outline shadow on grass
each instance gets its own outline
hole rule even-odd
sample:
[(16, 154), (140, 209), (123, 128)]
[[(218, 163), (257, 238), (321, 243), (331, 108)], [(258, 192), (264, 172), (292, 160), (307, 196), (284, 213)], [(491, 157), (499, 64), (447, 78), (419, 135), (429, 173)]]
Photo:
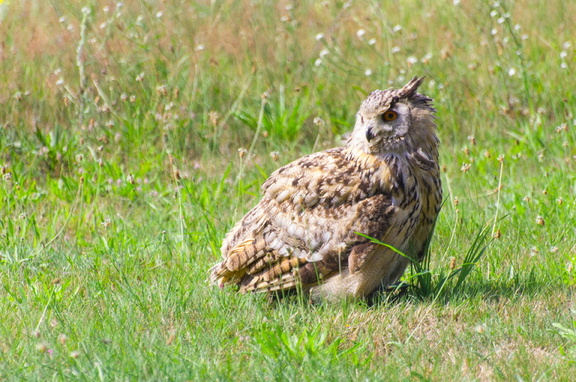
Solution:
[(411, 301), (423, 303), (447, 304), (456, 303), (467, 300), (497, 302), (502, 299), (511, 300), (524, 296), (533, 296), (547, 294), (568, 287), (559, 279), (554, 279), (549, 276), (546, 278), (537, 276), (533, 269), (522, 276), (517, 275), (511, 279), (489, 280), (477, 278), (455, 288), (455, 285), (446, 285), (434, 293), (423, 294), (421, 289), (414, 285), (402, 283), (398, 286), (386, 291), (381, 290), (374, 294), (368, 301), (370, 306), (380, 305), (395, 304)]
[[(461, 285), (456, 288), (455, 282), (446, 282), (444, 286), (431, 293), (424, 294), (420, 288), (416, 285), (401, 282), (391, 287), (379, 289), (367, 298), (353, 302), (354, 304), (368, 308), (401, 304), (408, 302), (423, 304), (437, 304), (444, 305), (471, 300), (476, 301), (497, 302), (501, 300), (513, 300), (520, 297), (529, 296), (545, 295), (567, 287), (560, 278), (556, 279), (550, 276), (537, 275), (534, 269), (521, 275), (517, 275), (509, 279), (504, 279), (488, 280), (476, 277)], [(327, 303), (320, 301), (312, 301), (305, 292), (290, 290), (269, 295), (267, 301), (272, 308), (281, 305), (321, 305)]]

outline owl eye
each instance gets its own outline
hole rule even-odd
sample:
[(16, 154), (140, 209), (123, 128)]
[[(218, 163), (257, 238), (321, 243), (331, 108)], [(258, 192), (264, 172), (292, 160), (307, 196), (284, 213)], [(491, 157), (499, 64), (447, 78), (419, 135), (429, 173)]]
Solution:
[(397, 119), (398, 115), (395, 111), (389, 110), (382, 114), (382, 120), (386, 122), (389, 122), (394, 120)]

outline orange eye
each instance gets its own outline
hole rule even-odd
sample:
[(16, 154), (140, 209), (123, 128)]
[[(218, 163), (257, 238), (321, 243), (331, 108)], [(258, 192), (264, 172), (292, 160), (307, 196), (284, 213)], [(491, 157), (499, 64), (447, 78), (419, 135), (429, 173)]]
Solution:
[(382, 115), (382, 117), (383, 121), (388, 122), (397, 119), (398, 115), (395, 111), (389, 110)]

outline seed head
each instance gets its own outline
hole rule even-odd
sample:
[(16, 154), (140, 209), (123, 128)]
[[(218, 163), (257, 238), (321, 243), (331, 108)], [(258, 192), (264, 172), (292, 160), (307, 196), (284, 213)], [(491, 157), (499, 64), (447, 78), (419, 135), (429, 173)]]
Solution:
[(325, 122), (322, 118), (318, 117), (315, 117), (313, 121), (314, 124), (320, 127), (321, 125), (322, 127), (325, 123)]
[(160, 96), (167, 96), (168, 94), (168, 90), (166, 85), (161, 85), (156, 88), (157, 95), (158, 94)]
[(167, 337), (166, 343), (167, 345), (171, 345), (174, 341), (176, 338), (176, 332), (173, 328), (173, 330), (170, 330), (168, 338)]
[(219, 113), (216, 111), (210, 111), (208, 114), (209, 119), (211, 124), (214, 126), (216, 126), (218, 122), (219, 118)]
[(67, 340), (67, 336), (65, 334), (61, 333), (58, 337), (58, 341), (63, 345), (65, 344)]
[(413, 56), (410, 56), (407, 58), (407, 62), (409, 66), (412, 66), (418, 62), (418, 59), (417, 58)]
[(562, 124), (555, 128), (556, 133), (559, 133), (568, 131), (568, 125), (565, 123)]

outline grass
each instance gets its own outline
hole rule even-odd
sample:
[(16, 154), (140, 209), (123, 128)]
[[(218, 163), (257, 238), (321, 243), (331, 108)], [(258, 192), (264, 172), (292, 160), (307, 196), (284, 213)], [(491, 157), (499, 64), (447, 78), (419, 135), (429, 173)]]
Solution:
[[(576, 5), (564, 1), (432, 2), (422, 8), (419, 2), (240, 2), (132, 1), (125, 4), (71, 1), (33, 1), (0, 3), (0, 167), (0, 378), (4, 380), (440, 380), (570, 380), (576, 360), (574, 330), (576, 150), (575, 31), (570, 21)], [(351, 130), (359, 103), (373, 89), (401, 85), (415, 75), (427, 75), (422, 91), (436, 100), (445, 201), (425, 268), (406, 273), (404, 280), (414, 286), (399, 294), (382, 294), (372, 303), (310, 305), (297, 296), (272, 304), (262, 295), (239, 295), (207, 285), (208, 269), (220, 258), (219, 247), (225, 232), (259, 199), (259, 186), (274, 169), (307, 153), (339, 145), (344, 134)]]

